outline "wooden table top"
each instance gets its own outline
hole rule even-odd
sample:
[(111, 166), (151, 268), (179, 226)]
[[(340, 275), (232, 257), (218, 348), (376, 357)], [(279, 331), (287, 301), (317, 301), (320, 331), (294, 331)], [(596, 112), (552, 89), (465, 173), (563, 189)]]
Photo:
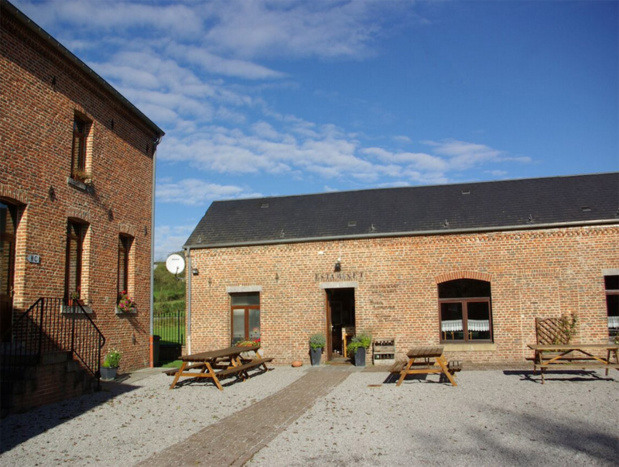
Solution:
[(188, 362), (195, 362), (210, 361), (214, 359), (232, 356), (236, 356), (244, 352), (259, 350), (260, 346), (259, 344), (254, 346), (232, 346), (227, 348), (209, 351), (188, 355), (184, 355), (180, 357), (180, 360)]
[(601, 350), (619, 350), (619, 344), (607, 344), (546, 344), (544, 345), (530, 344), (527, 346), (533, 350), (545, 351), (578, 349)]
[(434, 357), (440, 357), (443, 353), (443, 346), (421, 346), (419, 347), (415, 347), (410, 349), (407, 353), (408, 358)]

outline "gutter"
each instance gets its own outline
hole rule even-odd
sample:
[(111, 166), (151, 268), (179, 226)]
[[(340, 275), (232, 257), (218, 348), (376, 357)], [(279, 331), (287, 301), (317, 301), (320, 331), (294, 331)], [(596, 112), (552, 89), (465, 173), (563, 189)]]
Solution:
[(157, 147), (161, 140), (161, 136), (153, 141), (153, 156), (152, 160), (153, 165), (152, 176), (151, 201), (151, 222), (150, 231), (151, 235), (150, 256), (150, 297), (149, 301), (150, 309), (150, 328), (149, 332), (150, 350), (150, 367), (154, 368), (154, 285), (154, 276), (155, 254), (155, 206), (156, 184), (156, 161)]
[(191, 248), (187, 246), (185, 255), (187, 260), (187, 264), (185, 269), (185, 273), (187, 278), (186, 285), (187, 283), (186, 298), (186, 352), (184, 353), (191, 355), (191, 304), (192, 290), (191, 286), (192, 276), (191, 252)]
[(384, 238), (447, 235), (474, 233), (486, 233), (523, 230), (524, 231), (554, 228), (605, 225), (619, 224), (619, 219), (604, 219), (606, 220), (584, 221), (521, 225), (456, 229), (451, 229), (447, 228), (438, 230), (414, 231), (383, 233), (362, 234), (342, 236), (311, 237), (269, 240), (260, 240), (241, 242), (236, 242), (205, 244), (187, 244), (183, 247), (188, 249), (213, 248), (222, 248), (231, 247), (284, 244), (347, 240)]

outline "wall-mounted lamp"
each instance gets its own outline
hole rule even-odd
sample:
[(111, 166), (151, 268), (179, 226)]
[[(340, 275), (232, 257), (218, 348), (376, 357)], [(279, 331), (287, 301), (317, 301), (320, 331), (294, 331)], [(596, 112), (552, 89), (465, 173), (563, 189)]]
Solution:
[(55, 201), (56, 200), (56, 196), (54, 188), (51, 185), (48, 191), (48, 194), (51, 201)]
[(199, 270), (196, 268), (192, 268), (192, 275), (196, 276), (199, 275)]
[(335, 264), (334, 269), (335, 272), (340, 272), (341, 270), (341, 261), (342, 260), (338, 259)]

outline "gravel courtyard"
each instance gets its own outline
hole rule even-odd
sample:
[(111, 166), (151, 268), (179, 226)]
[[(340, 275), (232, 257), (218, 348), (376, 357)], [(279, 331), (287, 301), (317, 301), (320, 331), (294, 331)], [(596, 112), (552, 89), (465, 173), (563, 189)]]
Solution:
[[(232, 384), (219, 392), (211, 383), (190, 383), (173, 390), (168, 389), (171, 378), (154, 370), (138, 371), (119, 383), (105, 383), (103, 391), (2, 419), (0, 464), (25, 466), (58, 465), (112, 465), (131, 466), (150, 458), (214, 424), (226, 430), (226, 418), (274, 395), (283, 395), (288, 387), (301, 378), (318, 378), (323, 371), (347, 371), (348, 376), (297, 418), (286, 425), (268, 428), (247, 466), (324, 465), (570, 465), (617, 465), (619, 461), (619, 371), (606, 376), (601, 372), (550, 373), (544, 386), (530, 370), (469, 370), (457, 374), (458, 388), (441, 382), (437, 375), (407, 380), (398, 388), (383, 371), (302, 367), (297, 369), (282, 366), (242, 383)], [(269, 412), (265, 409), (263, 425), (269, 427)], [(205, 456), (199, 464), (210, 465)]]

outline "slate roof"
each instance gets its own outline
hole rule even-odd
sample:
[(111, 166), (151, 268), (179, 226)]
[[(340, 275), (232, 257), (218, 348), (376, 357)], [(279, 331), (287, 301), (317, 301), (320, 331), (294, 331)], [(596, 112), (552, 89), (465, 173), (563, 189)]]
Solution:
[(566, 225), (619, 223), (619, 172), (612, 173), (515, 180), (366, 190), (305, 195), (219, 201), (213, 202), (187, 241), (184, 247), (199, 248), (257, 244), (288, 243), (306, 241), (453, 233), (471, 231), (493, 231), (538, 228)]

